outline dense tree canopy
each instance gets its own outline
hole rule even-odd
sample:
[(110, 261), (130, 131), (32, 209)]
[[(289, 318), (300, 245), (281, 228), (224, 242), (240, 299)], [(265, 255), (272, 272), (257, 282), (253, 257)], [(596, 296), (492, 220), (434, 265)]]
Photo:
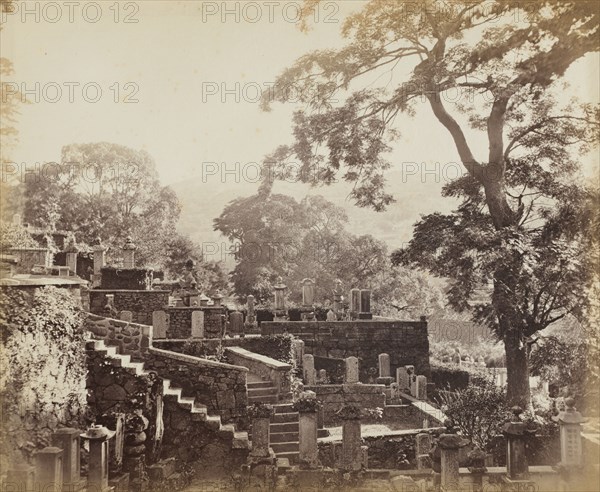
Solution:
[(319, 304), (326, 305), (331, 303), (336, 280), (341, 280), (347, 296), (351, 288), (370, 288), (373, 292), (372, 308), (375, 313), (389, 316), (418, 317), (442, 306), (440, 287), (434, 284), (425, 274), (402, 267), (392, 267), (386, 244), (369, 235), (356, 236), (346, 230), (348, 218), (344, 210), (320, 196), (308, 196), (299, 202), (286, 195), (272, 194), (264, 188), (257, 195), (233, 200), (214, 222), (215, 228), (232, 242), (236, 265), (231, 275), (235, 293), (243, 301), (248, 294), (254, 295), (260, 302), (267, 303), (272, 299), (274, 285), (280, 275), (288, 287), (290, 302), (301, 303), (301, 280), (312, 277), (316, 283), (316, 299)]
[[(597, 191), (587, 189), (578, 176), (581, 157), (597, 144), (599, 112), (589, 102), (566, 99), (569, 89), (562, 78), (572, 64), (598, 48), (598, 3), (589, 1), (568, 2), (547, 0), (527, 4), (527, 10), (517, 1), (400, 2), (396, 0), (374, 0), (346, 20), (342, 32), (348, 42), (345, 48), (308, 53), (283, 72), (263, 100), (266, 110), (273, 99), (286, 103), (291, 94), (306, 105), (293, 116), (295, 143), (281, 146), (266, 158), (283, 175), (290, 172), (285, 163), (293, 156), (303, 163), (297, 178), (308, 182), (329, 184), (339, 176), (353, 184), (352, 196), (358, 205), (382, 210), (395, 199), (385, 189), (385, 171), (392, 165), (386, 158), (406, 119), (426, 104), (442, 129), (448, 131), (466, 174), (446, 186), (443, 194), (463, 199), (455, 214), (424, 216), (416, 227), (414, 239), (406, 251), (395, 255), (396, 261), (419, 265), (450, 278), (449, 300), (455, 307), (473, 309), (477, 316), (490, 322), (505, 343), (508, 368), (508, 399), (513, 403), (529, 405), (528, 368), (528, 338), (534, 332), (569, 313), (584, 313), (596, 259), (588, 253), (598, 221), (591, 213), (597, 205)], [(476, 157), (473, 134), (487, 142), (487, 156)], [(377, 85), (372, 79), (385, 72), (387, 85)], [(304, 4), (307, 13), (319, 2), (310, 0)], [(456, 101), (455, 93), (466, 94)]]

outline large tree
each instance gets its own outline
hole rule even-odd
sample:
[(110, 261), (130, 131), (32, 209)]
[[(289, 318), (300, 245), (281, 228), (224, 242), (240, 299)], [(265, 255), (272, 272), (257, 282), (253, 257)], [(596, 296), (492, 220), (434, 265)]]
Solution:
[[(339, 176), (354, 184), (352, 195), (358, 205), (382, 210), (394, 200), (385, 189), (384, 172), (391, 164), (384, 158), (406, 117), (427, 106), (443, 130), (449, 133), (466, 175), (446, 187), (445, 194), (462, 197), (463, 203), (455, 215), (425, 217), (415, 231), (428, 245), (426, 263), (432, 270), (448, 275), (452, 282), (449, 299), (456, 307), (487, 311), (485, 317), (505, 343), (508, 369), (508, 401), (525, 406), (529, 403), (528, 366), (528, 336), (567, 312), (577, 311), (586, 300), (578, 292), (573, 300), (568, 291), (576, 277), (584, 289), (591, 279), (573, 262), (587, 256), (571, 257), (585, 250), (585, 219), (579, 220), (576, 214), (588, 204), (582, 185), (575, 182), (579, 156), (597, 137), (598, 111), (587, 105), (564, 101), (563, 76), (572, 64), (598, 48), (598, 2), (541, 0), (527, 5), (526, 12), (519, 1), (401, 2), (397, 0), (374, 0), (347, 19), (341, 31), (349, 43), (341, 49), (319, 51), (303, 56), (279, 76), (274, 87), (263, 96), (265, 109), (273, 99), (286, 102), (291, 95), (307, 106), (293, 115), (295, 144), (278, 148), (267, 160), (283, 173), (287, 173), (286, 162), (293, 156), (303, 164), (297, 176), (305, 181), (329, 184)], [(475, 157), (475, 139), (487, 140), (487, 155)], [(471, 91), (451, 109), (447, 103), (458, 91)], [(377, 87), (372, 79), (388, 70), (387, 85)], [(490, 290), (487, 302), (466, 302), (476, 294), (479, 299), (486, 298), (486, 287)], [(546, 254), (559, 263), (548, 271), (549, 261), (541, 262)], [(307, 0), (304, 13), (309, 13), (318, 1)], [(420, 263), (415, 255), (407, 254), (403, 260)], [(341, 104), (332, 104), (334, 94)]]

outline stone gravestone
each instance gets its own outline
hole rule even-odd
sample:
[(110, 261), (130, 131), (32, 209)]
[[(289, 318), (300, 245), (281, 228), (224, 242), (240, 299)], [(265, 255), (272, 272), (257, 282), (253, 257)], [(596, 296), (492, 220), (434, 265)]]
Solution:
[(399, 384), (397, 383), (392, 383), (390, 386), (390, 397), (392, 401), (393, 402), (397, 401), (400, 397), (400, 391)]
[(359, 362), (357, 357), (351, 357), (345, 358), (345, 384), (355, 384), (359, 382)]
[(302, 359), (303, 371), (303, 375), (305, 383), (310, 386), (316, 384), (316, 373), (314, 365), (314, 359), (313, 355), (309, 354), (305, 354)]
[(378, 360), (379, 376), (376, 380), (376, 383), (379, 384), (390, 385), (394, 380), (391, 376), (390, 358), (389, 354), (383, 353), (378, 355)]
[(304, 278), (301, 283), (302, 287), (302, 305), (308, 307), (313, 305), (314, 301), (314, 280), (308, 278)]
[(121, 311), (119, 314), (119, 318), (122, 322), (123, 321), (131, 323), (133, 319), (133, 313), (130, 311), (124, 310), (126, 311)]
[(153, 337), (155, 339), (159, 339), (166, 338), (167, 331), (168, 327), (168, 314), (164, 311), (160, 310), (158, 311), (153, 311), (152, 315)]
[(416, 377), (416, 398), (419, 400), (427, 400), (427, 380), (426, 376), (420, 375)]
[(361, 308), (361, 295), (359, 289), (352, 289), (350, 299), (350, 310), (351, 314), (354, 318), (358, 317), (358, 313), (360, 312)]
[(407, 367), (397, 367), (396, 373), (397, 383), (399, 387), (399, 391), (405, 391), (410, 389), (410, 376), (406, 368)]
[(326, 321), (330, 322), (338, 320), (337, 319), (335, 313), (331, 310), (330, 309), (327, 313), (327, 316)]
[(194, 310), (191, 314), (191, 338), (204, 338), (204, 312), (199, 310)]
[(243, 331), (243, 314), (237, 311), (233, 311), (235, 312), (230, 313), (229, 317), (230, 327), (230, 333), (233, 335), (240, 335)]
[(305, 344), (303, 340), (298, 339), (294, 339), (292, 342), (292, 349), (295, 361), (298, 366), (303, 363), (304, 351)]

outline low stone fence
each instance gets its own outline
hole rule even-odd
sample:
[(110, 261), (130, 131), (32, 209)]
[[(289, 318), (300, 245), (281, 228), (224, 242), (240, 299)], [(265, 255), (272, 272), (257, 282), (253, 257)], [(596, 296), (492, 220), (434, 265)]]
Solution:
[(224, 422), (232, 422), (237, 424), (242, 428), (246, 427), (247, 391), (246, 385), (248, 369), (244, 367), (221, 363), (150, 347), (144, 361), (147, 368), (155, 370), (163, 377), (172, 381), (173, 385), (183, 389), (183, 395), (196, 398), (198, 402), (208, 406), (208, 414), (219, 414)]
[(152, 327), (150, 326), (118, 320), (110, 318), (106, 318), (93, 314), (87, 314), (84, 324), (84, 328), (94, 334), (95, 338), (104, 340), (107, 345), (117, 346), (119, 353), (126, 355), (132, 355), (133, 359), (138, 360), (144, 358), (147, 353), (151, 343), (152, 333)]
[(93, 289), (89, 291), (90, 307), (90, 311), (94, 314), (102, 316), (110, 315), (105, 308), (108, 300), (106, 295), (114, 295), (114, 308), (118, 311), (130, 311), (132, 314), (132, 322), (148, 325), (152, 325), (152, 315), (153, 311), (163, 309), (168, 303), (170, 291), (166, 290), (145, 290)]
[(230, 347), (225, 349), (226, 358), (237, 366), (247, 367), (250, 372), (259, 376), (266, 380), (272, 381), (278, 392), (278, 399), (281, 400), (291, 397), (291, 384), (292, 366), (263, 355), (254, 353), (240, 347)]
[(335, 413), (344, 405), (355, 404), (363, 408), (368, 409), (383, 408), (385, 405), (384, 385), (352, 384), (343, 384), (339, 385), (325, 385), (305, 386), (305, 390), (309, 390), (316, 393), (316, 398), (323, 403), (324, 425), (333, 425), (337, 423), (337, 419)]
[[(412, 470), (417, 468), (416, 453), (416, 435), (426, 432), (430, 434), (434, 440), (443, 432), (445, 428), (433, 428), (425, 430), (415, 429), (389, 432), (384, 435), (370, 436), (363, 437), (364, 444), (368, 447), (368, 465), (370, 469), (385, 469)], [(332, 467), (338, 462), (341, 454), (342, 444), (341, 440), (333, 440), (329, 438), (324, 438), (318, 443), (319, 451), (319, 460), (323, 466)]]

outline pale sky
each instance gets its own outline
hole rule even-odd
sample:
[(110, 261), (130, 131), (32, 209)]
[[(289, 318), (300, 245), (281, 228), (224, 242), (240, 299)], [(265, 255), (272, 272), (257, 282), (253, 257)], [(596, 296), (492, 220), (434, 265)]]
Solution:
[[(280, 144), (291, 143), (291, 115), (295, 105), (274, 104), (272, 113), (260, 112), (257, 100), (257, 87), (266, 86), (298, 57), (314, 49), (336, 48), (344, 44), (339, 32), (343, 18), (365, 4), (361, 1), (324, 2), (319, 18), (308, 33), (301, 32), (295, 25), (298, 2), (172, 1), (148, 0), (132, 2), (19, 2), (20, 11), (2, 18), (2, 55), (13, 62), (15, 74), (11, 77), (34, 103), (22, 107), (19, 119), (19, 141), (11, 153), (11, 160), (18, 163), (58, 161), (63, 144), (108, 141), (147, 151), (155, 158), (162, 183), (173, 184), (201, 177), (203, 162), (223, 162), (230, 166), (258, 162)], [(435, 163), (458, 160), (450, 139), (425, 106), (414, 120), (406, 119), (401, 128), (404, 138), (398, 143), (390, 159), (393, 163), (426, 161), (434, 170)], [(399, 199), (391, 216), (408, 207), (401, 197), (410, 197), (411, 211), (400, 234), (405, 238), (420, 214), (449, 208), (439, 197), (441, 181), (430, 176), (425, 182), (394, 182), (390, 188)], [(569, 71), (577, 92), (598, 93), (598, 57), (590, 57)], [(231, 198), (253, 193), (257, 185), (238, 183), (230, 176), (224, 180), (211, 177), (205, 185), (231, 191)], [(487, 144), (484, 139), (474, 145), (476, 154), (484, 158)], [(29, 13), (23, 16), (23, 3), (28, 3)], [(187, 214), (201, 215), (202, 211), (188, 210)], [(373, 233), (366, 224), (365, 233)]]

